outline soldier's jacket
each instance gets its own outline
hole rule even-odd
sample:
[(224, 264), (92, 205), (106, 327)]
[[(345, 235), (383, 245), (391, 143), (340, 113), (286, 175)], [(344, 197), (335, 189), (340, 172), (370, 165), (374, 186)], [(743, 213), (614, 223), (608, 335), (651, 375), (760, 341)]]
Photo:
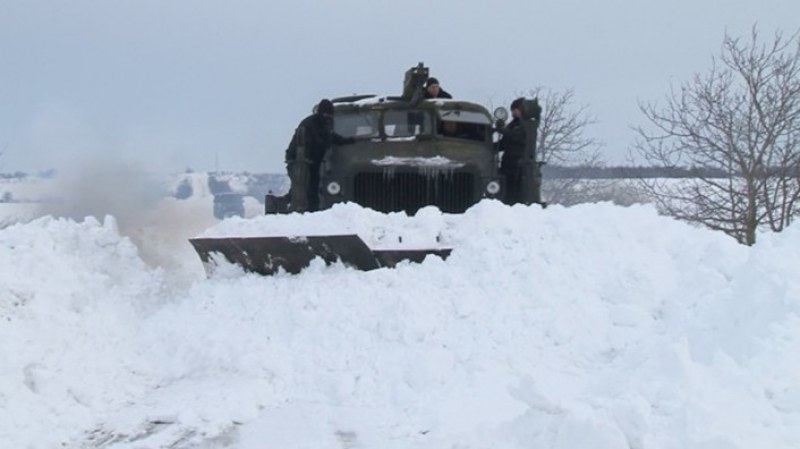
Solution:
[(285, 153), (285, 162), (290, 163), (295, 162), (297, 158), (297, 148), (302, 143), (305, 147), (305, 159), (312, 165), (320, 166), (326, 150), (333, 144), (343, 144), (352, 142), (352, 139), (346, 139), (333, 132), (333, 120), (320, 114), (312, 114), (301, 121), (296, 130)]
[(514, 118), (501, 132), (502, 136), (498, 149), (503, 152), (501, 163), (501, 169), (506, 170), (519, 163), (519, 161), (524, 155), (526, 134), (525, 130), (518, 118)]

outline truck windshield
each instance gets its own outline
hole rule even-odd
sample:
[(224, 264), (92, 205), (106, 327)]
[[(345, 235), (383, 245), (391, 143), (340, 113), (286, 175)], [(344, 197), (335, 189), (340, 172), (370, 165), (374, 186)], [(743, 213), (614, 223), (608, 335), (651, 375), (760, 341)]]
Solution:
[(438, 134), (445, 137), (464, 139), (479, 141), (486, 141), (491, 138), (490, 127), (491, 122), (487, 115), (476, 112), (456, 110), (439, 110)]
[(384, 114), (384, 131), (387, 138), (408, 138), (431, 133), (431, 114), (425, 111), (415, 110), (387, 110)]
[(490, 125), (491, 121), (488, 115), (479, 112), (452, 109), (448, 110), (439, 110), (439, 116), (441, 120), (484, 125)]
[(376, 111), (366, 111), (357, 113), (336, 113), (334, 121), (334, 131), (338, 134), (344, 137), (363, 138), (379, 137), (379, 113)]

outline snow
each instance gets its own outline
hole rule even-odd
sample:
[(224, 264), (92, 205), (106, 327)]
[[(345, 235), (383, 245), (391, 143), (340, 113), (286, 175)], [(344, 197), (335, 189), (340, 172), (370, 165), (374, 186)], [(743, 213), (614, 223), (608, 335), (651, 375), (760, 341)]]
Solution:
[(373, 160), (372, 165), (384, 166), (403, 165), (425, 167), (451, 167), (455, 168), (463, 166), (465, 163), (460, 163), (441, 156), (429, 157), (401, 157), (387, 156), (379, 160)]
[[(659, 216), (651, 206), (620, 207), (604, 203), (570, 207), (510, 207), (486, 200), (459, 217), (426, 207), (415, 220), (400, 214), (383, 215), (349, 204), (318, 213), (215, 221), (209, 196), (184, 200), (165, 199), (133, 226), (111, 216), (74, 220), (46, 216), (0, 229), (0, 435), (3, 447), (30, 448), (436, 448), (677, 449), (796, 448), (800, 432), (800, 226), (759, 237), (759, 244), (749, 249), (722, 235)], [(187, 241), (194, 236), (265, 235), (288, 232), (298, 235), (357, 232), (373, 245), (436, 244), (454, 248), (451, 257), (367, 272), (316, 262), (301, 274), (261, 277), (230, 270), (209, 280)]]

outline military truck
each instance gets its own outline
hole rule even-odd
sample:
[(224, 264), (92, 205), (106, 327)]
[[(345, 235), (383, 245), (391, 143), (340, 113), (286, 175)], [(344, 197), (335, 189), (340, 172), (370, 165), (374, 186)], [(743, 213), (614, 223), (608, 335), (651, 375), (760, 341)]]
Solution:
[[(509, 200), (503, 196), (505, 180), (499, 169), (499, 158), (495, 135), (509, 115), (505, 108), (497, 108), (493, 116), (482, 105), (458, 99), (424, 99), (424, 86), (429, 70), (421, 63), (405, 72), (402, 96), (356, 95), (334, 99), (334, 132), (354, 142), (328, 148), (322, 164), (318, 192), (321, 210), (342, 202), (352, 202), (382, 212), (404, 212), (410, 215), (427, 206), (436, 206), (444, 213), (462, 213), (483, 199)], [(451, 249), (437, 248), (406, 250), (372, 250), (356, 235), (331, 236), (278, 236), (239, 238), (192, 239), (192, 243), (208, 269), (213, 251), (220, 253), (229, 261), (243, 266), (247, 270), (269, 275), (282, 269), (296, 274), (316, 256), (330, 262), (338, 260), (365, 270), (393, 265), (402, 260), (419, 261), (431, 253), (445, 258)], [(541, 177), (540, 164), (535, 159), (536, 130), (541, 109), (534, 98), (523, 102), (523, 123), (528, 135), (522, 166), (522, 203), (542, 203), (539, 190)], [(291, 192), (282, 196), (267, 194), (265, 200), (266, 214), (303, 212), (308, 165), (295, 163)], [(301, 142), (297, 150), (299, 160), (304, 160)]]
[[(406, 71), (403, 95), (382, 97), (371, 95), (358, 95), (332, 99), (335, 107), (334, 132), (345, 138), (355, 138), (355, 144), (335, 145), (328, 149), (323, 164), (318, 194), (321, 208), (325, 209), (339, 202), (354, 202), (381, 212), (403, 211), (411, 215), (424, 206), (435, 206), (445, 213), (461, 213), (482, 199), (504, 199), (504, 179), (498, 170), (499, 158), (494, 140), (496, 120), (506, 120), (507, 112), (502, 107), (495, 111), (495, 121), (484, 106), (468, 101), (444, 99), (424, 99), (422, 86), (428, 77), (428, 69), (421, 64)], [(529, 153), (530, 165), (526, 203), (542, 203), (539, 193), (540, 165), (534, 160), (535, 140), (533, 136)], [(266, 214), (298, 211), (292, 206), (291, 195), (280, 197), (269, 193), (265, 200)], [(533, 110), (539, 106), (535, 100), (528, 100), (527, 108)], [(303, 189), (302, 183), (294, 183), (292, 189)], [(303, 176), (289, 174), (294, 180)]]

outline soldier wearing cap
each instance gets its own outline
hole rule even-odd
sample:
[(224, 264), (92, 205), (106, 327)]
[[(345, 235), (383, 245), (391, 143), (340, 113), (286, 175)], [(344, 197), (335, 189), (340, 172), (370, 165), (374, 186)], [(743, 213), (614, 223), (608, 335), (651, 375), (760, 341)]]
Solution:
[(441, 98), (452, 99), (452, 95), (450, 94), (440, 87), (439, 82), (436, 78), (430, 77), (426, 82), (424, 95), (426, 99), (435, 98)]
[(512, 102), (510, 107), (512, 119), (500, 132), (501, 136), (498, 149), (502, 152), (500, 171), (506, 177), (506, 194), (505, 198), (507, 204), (515, 204), (521, 202), (522, 184), (522, 172), (521, 168), (524, 156), (526, 132), (521, 122), (523, 102), (524, 98), (517, 98)]
[(314, 113), (302, 120), (296, 129), (292, 139), (285, 153), (285, 159), (287, 166), (287, 171), (292, 182), (291, 189), (291, 197), (292, 209), (296, 211), (315, 211), (319, 209), (319, 187), (321, 166), (325, 153), (332, 144), (342, 145), (355, 142), (355, 138), (345, 138), (333, 132), (333, 123), (334, 107), (332, 101), (323, 98), (318, 104)]

